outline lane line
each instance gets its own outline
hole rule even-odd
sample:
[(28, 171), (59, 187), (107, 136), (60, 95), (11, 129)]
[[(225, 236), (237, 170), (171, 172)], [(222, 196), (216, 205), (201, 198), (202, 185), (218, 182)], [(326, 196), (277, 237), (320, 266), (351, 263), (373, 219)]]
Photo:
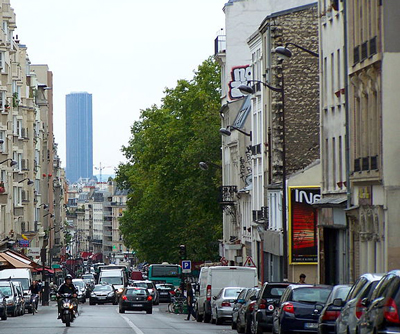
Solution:
[(137, 334), (144, 334), (140, 329), (125, 316), (122, 316), (121, 314), (121, 316), (128, 324), (134, 331)]

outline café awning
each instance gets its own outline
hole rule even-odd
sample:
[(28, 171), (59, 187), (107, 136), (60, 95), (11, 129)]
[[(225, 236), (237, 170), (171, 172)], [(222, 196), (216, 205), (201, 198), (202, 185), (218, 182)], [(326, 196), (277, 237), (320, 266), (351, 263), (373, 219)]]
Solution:
[(1, 265), (2, 267), (11, 268), (24, 268), (33, 269), (33, 268), (28, 261), (21, 257), (14, 255), (6, 254), (8, 253), (1, 252), (0, 255), (0, 259)]

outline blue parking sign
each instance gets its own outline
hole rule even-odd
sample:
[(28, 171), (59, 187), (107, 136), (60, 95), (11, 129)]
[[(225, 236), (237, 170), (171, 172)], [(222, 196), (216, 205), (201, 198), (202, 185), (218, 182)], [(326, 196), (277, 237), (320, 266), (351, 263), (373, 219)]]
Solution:
[(189, 260), (182, 260), (182, 272), (185, 273), (190, 273), (191, 271), (191, 261)]

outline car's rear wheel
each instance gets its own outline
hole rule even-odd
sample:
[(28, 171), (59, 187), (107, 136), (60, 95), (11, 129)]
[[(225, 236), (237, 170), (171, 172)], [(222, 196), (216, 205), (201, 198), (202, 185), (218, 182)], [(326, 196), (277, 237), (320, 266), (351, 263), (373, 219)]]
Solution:
[(216, 310), (216, 320), (215, 321), (216, 325), (221, 325), (223, 323), (223, 319), (218, 317), (218, 313)]
[(235, 330), (236, 328), (237, 330), (237, 323), (233, 321), (232, 321), (231, 325), (231, 329)]
[(89, 305), (95, 305), (96, 303), (90, 300), (89, 303)]
[(148, 309), (150, 310), (146, 310), (146, 314), (152, 314), (152, 309)]
[(125, 313), (125, 309), (124, 309), (120, 307), (119, 309), (119, 313)]
[(198, 310), (196, 313), (196, 318), (197, 322), (202, 322), (203, 320), (203, 315), (201, 314), (199, 314)]
[(1, 315), (1, 320), (7, 320), (7, 313), (8, 312), (4, 311), (2, 317)]
[(209, 314), (205, 313), (204, 316), (204, 322), (206, 323), (210, 323), (211, 318), (211, 314)]

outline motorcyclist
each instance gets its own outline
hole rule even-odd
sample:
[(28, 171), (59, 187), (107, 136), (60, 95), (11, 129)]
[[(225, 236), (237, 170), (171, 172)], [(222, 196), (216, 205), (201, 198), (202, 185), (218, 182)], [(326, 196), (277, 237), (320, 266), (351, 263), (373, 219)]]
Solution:
[(73, 285), (72, 281), (72, 277), (69, 273), (65, 278), (65, 283), (61, 284), (57, 292), (58, 312), (58, 316), (57, 320), (61, 318), (62, 298), (62, 294), (63, 294), (67, 293), (72, 295), (71, 302), (75, 305), (75, 311), (77, 311), (78, 304), (77, 297), (77, 290), (75, 286)]

